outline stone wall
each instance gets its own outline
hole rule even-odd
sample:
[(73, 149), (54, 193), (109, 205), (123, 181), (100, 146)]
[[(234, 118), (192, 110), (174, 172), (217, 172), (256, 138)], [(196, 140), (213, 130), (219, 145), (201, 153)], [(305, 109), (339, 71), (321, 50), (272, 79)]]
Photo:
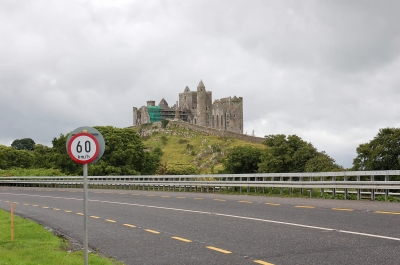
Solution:
[(168, 122), (167, 128), (174, 127), (184, 128), (192, 130), (210, 134), (219, 136), (223, 137), (227, 137), (239, 139), (250, 142), (257, 143), (263, 143), (265, 140), (265, 138), (258, 137), (242, 134), (224, 130), (213, 129), (213, 128), (201, 126), (181, 121), (172, 121), (172, 120)]

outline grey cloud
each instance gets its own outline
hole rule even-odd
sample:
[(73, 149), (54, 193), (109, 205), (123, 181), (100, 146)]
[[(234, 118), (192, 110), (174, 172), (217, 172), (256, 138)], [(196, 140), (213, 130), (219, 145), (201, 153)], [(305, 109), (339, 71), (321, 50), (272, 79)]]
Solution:
[(213, 91), (213, 99), (235, 95), (244, 97), (245, 130), (249, 133), (254, 129), (257, 136), (276, 133), (297, 134), (340, 161), (350, 166), (358, 144), (373, 138), (380, 127), (399, 127), (399, 43), (400, 33), (397, 1), (292, 1), (88, 1), (84, 3), (77, 1), (32, 1), (26, 2), (4, 1), (0, 4), (0, 128), (0, 144), (10, 144), (13, 139), (29, 137), (40, 143), (50, 144), (52, 138), (83, 125), (110, 125), (122, 127), (131, 125), (132, 107), (144, 105), (147, 100), (159, 101), (164, 97), (172, 106), (187, 84), (193, 90), (202, 78), (207, 89)]

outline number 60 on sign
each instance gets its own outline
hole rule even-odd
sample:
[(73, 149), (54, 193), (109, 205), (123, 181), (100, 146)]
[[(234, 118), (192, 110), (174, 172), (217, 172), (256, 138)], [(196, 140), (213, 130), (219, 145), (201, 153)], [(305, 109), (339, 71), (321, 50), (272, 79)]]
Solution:
[(68, 148), (67, 148), (69, 156), (76, 162), (80, 164), (88, 164), (96, 159), (99, 152), (99, 144), (97, 140), (94, 136), (89, 133), (82, 132), (84, 133), (79, 133), (74, 135), (70, 140), (68, 144)]

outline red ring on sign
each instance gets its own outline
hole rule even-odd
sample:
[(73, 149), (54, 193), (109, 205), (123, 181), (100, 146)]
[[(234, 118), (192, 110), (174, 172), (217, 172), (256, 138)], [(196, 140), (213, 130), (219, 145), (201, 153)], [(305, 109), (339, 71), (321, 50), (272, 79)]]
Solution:
[[(98, 142), (96, 138), (92, 135), (90, 133), (86, 133), (82, 132), (82, 133), (75, 134), (70, 140), (68, 143), (68, 154), (72, 160), (73, 160), (77, 163), (82, 164), (88, 164), (95, 160), (97, 158), (99, 151), (100, 147)], [(96, 151), (92, 158), (89, 159), (84, 161), (77, 159), (73, 154), (71, 150), (71, 147), (74, 140), (78, 137), (80, 137), (81, 136), (86, 136), (92, 139), (94, 142), (96, 146)]]

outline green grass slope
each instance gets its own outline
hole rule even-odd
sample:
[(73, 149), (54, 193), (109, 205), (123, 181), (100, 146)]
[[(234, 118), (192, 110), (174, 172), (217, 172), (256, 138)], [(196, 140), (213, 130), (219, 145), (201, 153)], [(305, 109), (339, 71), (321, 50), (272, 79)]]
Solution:
[(173, 128), (163, 129), (156, 125), (152, 124), (147, 124), (137, 127), (132, 127), (132, 129), (137, 130), (141, 137), (147, 149), (151, 150), (157, 147), (161, 148), (163, 152), (162, 163), (178, 165), (192, 165), (197, 167), (201, 173), (216, 173), (223, 168), (222, 161), (226, 154), (227, 150), (236, 146), (251, 146), (262, 149), (266, 147), (263, 144), (253, 143), (233, 138), (222, 137), (186, 129), (180, 128)]

